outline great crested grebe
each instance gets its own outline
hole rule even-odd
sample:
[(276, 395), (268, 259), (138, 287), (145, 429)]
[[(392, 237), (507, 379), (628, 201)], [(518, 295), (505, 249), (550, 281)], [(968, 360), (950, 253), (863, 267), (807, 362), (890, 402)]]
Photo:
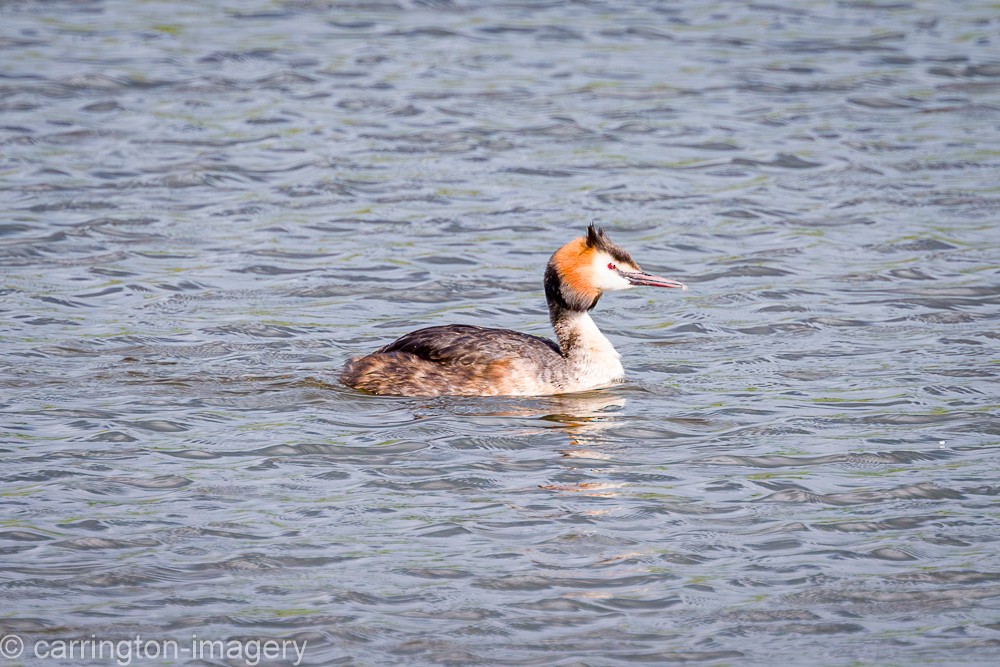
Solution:
[(577, 392), (604, 387), (624, 380), (624, 370), (618, 353), (588, 315), (604, 292), (644, 286), (687, 289), (683, 283), (644, 273), (627, 252), (612, 242), (605, 232), (591, 224), (586, 235), (564, 245), (552, 255), (545, 270), (544, 285), (550, 319), (558, 341), (514, 331), (458, 324), (425, 328), (410, 333), (368, 355), (347, 361), (339, 379), (350, 387), (376, 394), (403, 396), (537, 396)]

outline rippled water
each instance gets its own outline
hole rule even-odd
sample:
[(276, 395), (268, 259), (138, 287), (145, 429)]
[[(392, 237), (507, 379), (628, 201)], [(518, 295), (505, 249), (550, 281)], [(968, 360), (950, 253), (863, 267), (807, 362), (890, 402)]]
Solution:
[[(283, 638), (308, 642), (305, 664), (429, 664), (986, 665), (1000, 650), (997, 351), (1000, 292), (1000, 64), (994, 2), (799, 2), (788, 6), (743, 3), (377, 2), (140, 3), (97, 1), (0, 4), (0, 273), (2, 277), (0, 629), (31, 641), (78, 637)], [(460, 322), (504, 326), (549, 336), (540, 278), (547, 254), (597, 220), (649, 270), (688, 282), (689, 292), (637, 291), (604, 297), (594, 317), (622, 352), (630, 380), (613, 390), (545, 399), (384, 399), (357, 394), (334, 383), (339, 364), (420, 325)]]

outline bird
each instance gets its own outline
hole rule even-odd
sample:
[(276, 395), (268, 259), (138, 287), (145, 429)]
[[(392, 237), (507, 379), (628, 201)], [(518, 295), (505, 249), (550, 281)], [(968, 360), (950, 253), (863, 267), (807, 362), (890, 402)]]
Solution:
[(585, 235), (568, 242), (553, 253), (544, 271), (544, 288), (551, 324), (557, 340), (510, 330), (463, 324), (434, 326), (413, 331), (367, 355), (347, 360), (338, 378), (344, 385), (370, 394), (419, 397), (450, 396), (542, 396), (573, 393), (609, 387), (625, 380), (620, 355), (589, 316), (604, 293), (641, 286), (688, 289), (683, 283), (644, 272), (627, 251), (614, 243), (603, 229), (590, 224)]

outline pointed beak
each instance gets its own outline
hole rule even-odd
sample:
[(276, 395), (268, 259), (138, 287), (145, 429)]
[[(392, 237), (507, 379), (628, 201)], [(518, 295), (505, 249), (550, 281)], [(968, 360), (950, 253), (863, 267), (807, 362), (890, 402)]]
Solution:
[(627, 279), (633, 286), (649, 286), (665, 288), (676, 288), (686, 290), (687, 286), (683, 283), (643, 272), (628, 272), (620, 271), (621, 275)]

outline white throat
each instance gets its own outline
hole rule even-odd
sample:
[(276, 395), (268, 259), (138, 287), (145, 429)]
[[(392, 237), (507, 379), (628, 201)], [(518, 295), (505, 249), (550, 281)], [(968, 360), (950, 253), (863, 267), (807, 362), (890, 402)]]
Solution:
[(579, 391), (607, 386), (620, 381), (624, 378), (624, 370), (620, 360), (620, 356), (611, 343), (598, 328), (587, 312), (572, 312), (564, 315), (554, 327), (569, 368), (570, 374), (566, 391)]

